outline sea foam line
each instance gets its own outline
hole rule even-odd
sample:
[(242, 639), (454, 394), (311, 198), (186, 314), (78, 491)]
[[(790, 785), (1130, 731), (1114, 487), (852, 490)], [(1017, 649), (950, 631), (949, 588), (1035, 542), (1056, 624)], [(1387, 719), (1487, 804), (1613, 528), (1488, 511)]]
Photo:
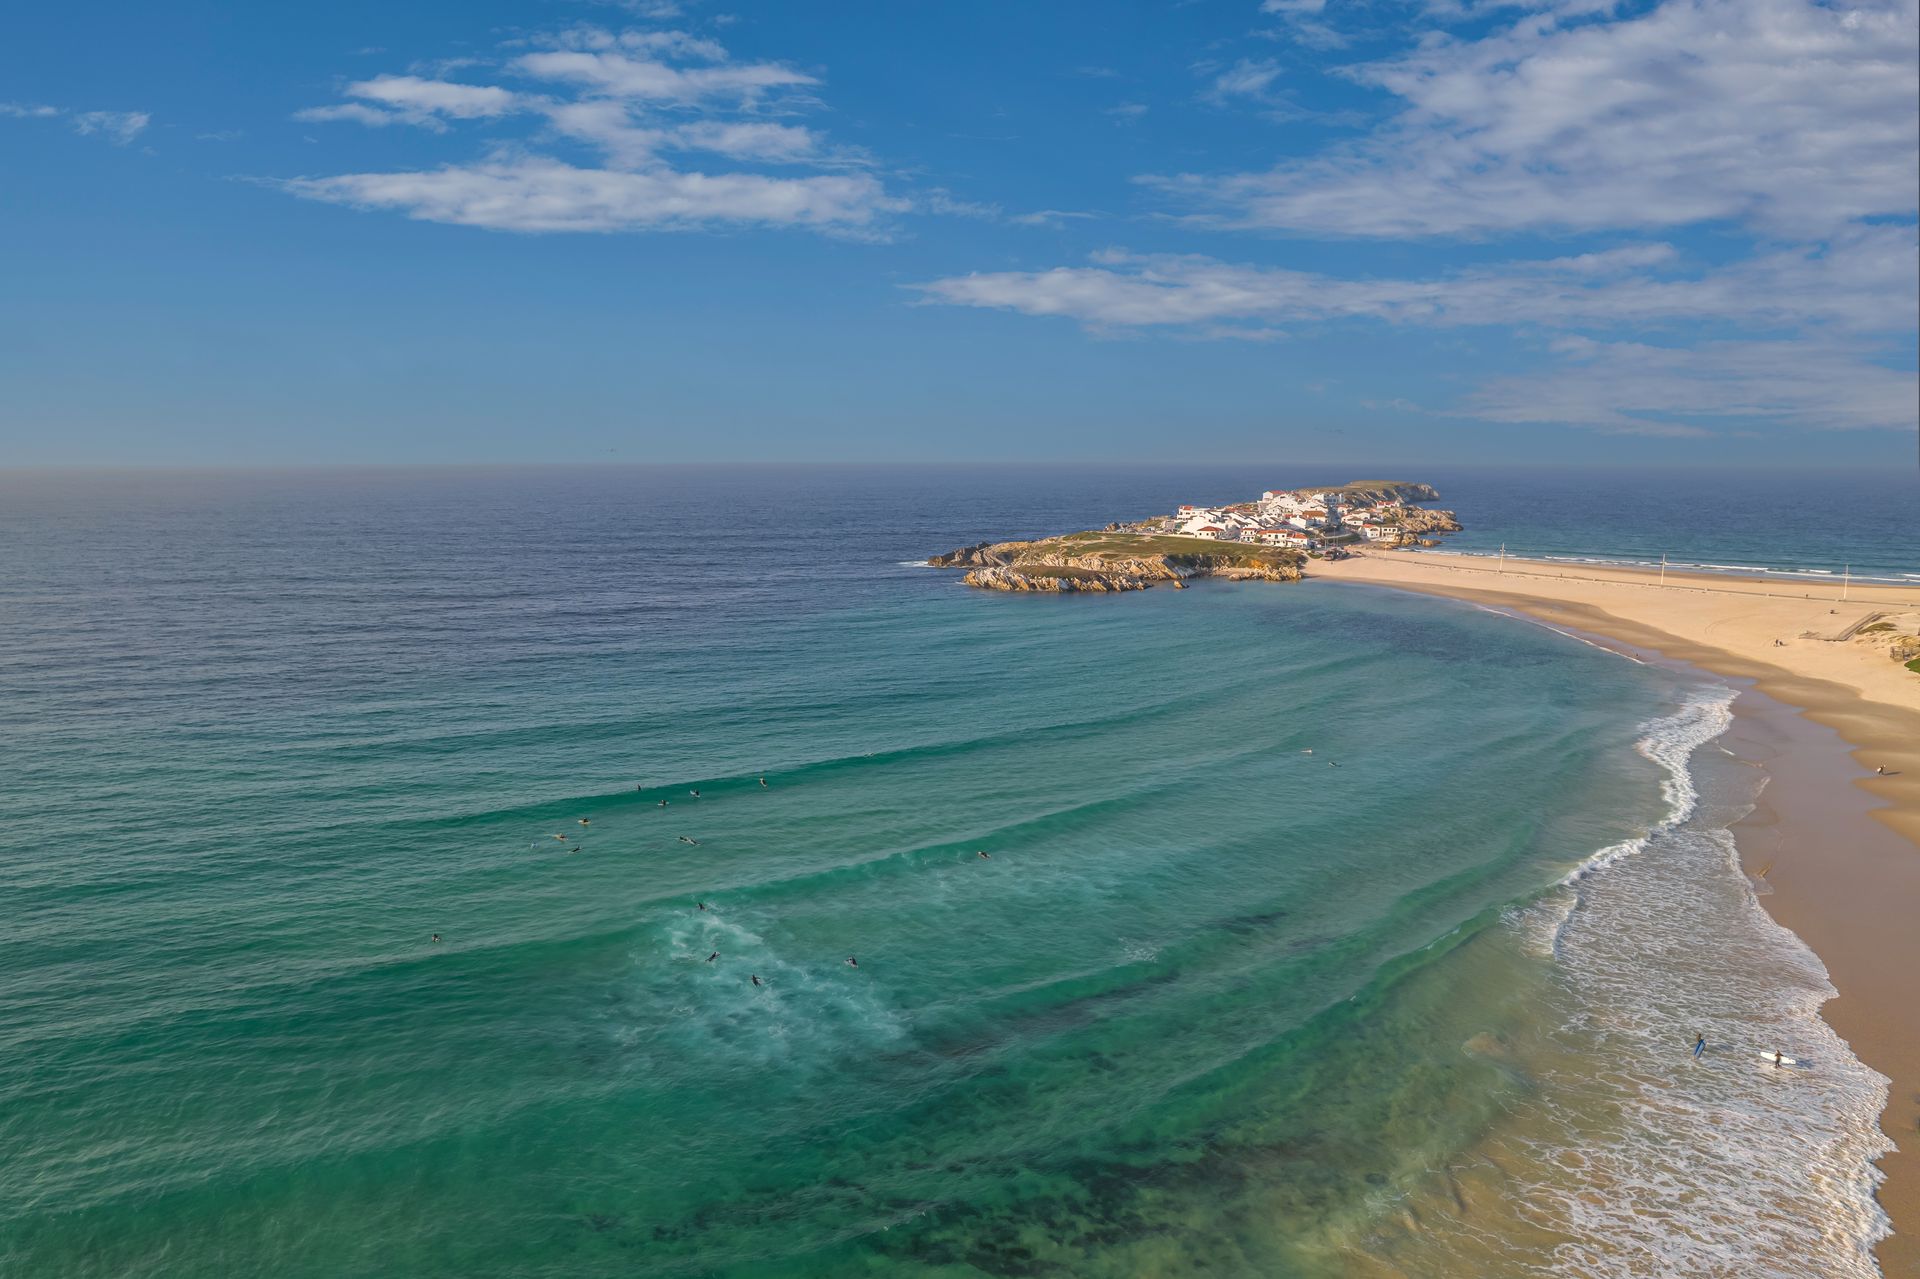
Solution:
[(1685, 822), (1696, 809), (1700, 795), (1688, 766), (1694, 752), (1726, 731), (1732, 721), (1731, 707), (1736, 693), (1724, 687), (1699, 691), (1674, 713), (1643, 723), (1644, 734), (1635, 744), (1636, 751), (1662, 767), (1666, 775), (1661, 782), (1662, 795), (1667, 804), (1667, 815), (1643, 836), (1609, 845), (1592, 854), (1560, 880), (1570, 886), (1590, 873), (1643, 851), (1652, 838)]

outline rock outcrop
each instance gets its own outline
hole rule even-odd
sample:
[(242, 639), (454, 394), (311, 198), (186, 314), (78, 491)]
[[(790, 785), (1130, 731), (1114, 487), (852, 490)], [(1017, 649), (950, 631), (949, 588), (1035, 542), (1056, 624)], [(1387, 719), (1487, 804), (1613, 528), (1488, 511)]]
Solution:
[(1216, 551), (1201, 539), (1156, 537), (1104, 531), (1030, 542), (982, 543), (928, 559), (931, 566), (969, 569), (964, 582), (979, 588), (1018, 592), (1058, 593), (1130, 591), (1165, 585), (1178, 589), (1194, 578), (1213, 577), (1234, 580), (1292, 581), (1300, 579), (1302, 555), (1292, 550), (1221, 543)]

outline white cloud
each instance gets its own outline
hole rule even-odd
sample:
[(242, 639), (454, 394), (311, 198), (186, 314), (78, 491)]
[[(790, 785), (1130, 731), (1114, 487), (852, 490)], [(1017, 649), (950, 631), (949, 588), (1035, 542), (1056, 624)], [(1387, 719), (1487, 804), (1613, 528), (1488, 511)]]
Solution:
[(82, 135), (100, 135), (120, 146), (130, 142), (148, 127), (151, 117), (144, 112), (88, 111), (76, 114), (71, 119), (72, 127)]
[(63, 119), (74, 132), (81, 135), (102, 137), (116, 145), (127, 145), (148, 128), (152, 118), (149, 113), (98, 110), (78, 111), (42, 104), (0, 103), (0, 116), (23, 119)]
[(1210, 101), (1224, 104), (1236, 98), (1240, 98), (1263, 102), (1270, 98), (1273, 82), (1282, 75), (1278, 63), (1270, 59), (1259, 60), (1243, 59), (1215, 75), (1204, 95)]
[(810, 75), (773, 64), (733, 64), (709, 67), (682, 68), (648, 57), (636, 57), (613, 51), (594, 52), (561, 50), (528, 54), (515, 59), (514, 68), (534, 78), (574, 83), (599, 94), (674, 104), (694, 104), (722, 98), (750, 104), (768, 89), (814, 85), (819, 82)]
[[(344, 91), (352, 100), (299, 112), (302, 121), (346, 120), (377, 126), (405, 123), (443, 132), (457, 124), (480, 125), (495, 133), (516, 119), (536, 121), (533, 137), (494, 137), (491, 159), (388, 173), (355, 173), (294, 179), (280, 185), (295, 195), (360, 208), (398, 211), (416, 219), (525, 232), (666, 230), (711, 225), (799, 226), (845, 235), (879, 236), (883, 219), (913, 206), (889, 196), (877, 178), (854, 172), (867, 162), (854, 148), (836, 147), (804, 124), (766, 118), (767, 96), (778, 91), (786, 111), (811, 104), (791, 91), (818, 85), (817, 77), (770, 62), (735, 62), (720, 43), (678, 31), (622, 31), (582, 26), (515, 44), (538, 51), (515, 55), (505, 66), (518, 78), (547, 90), (463, 82), (412, 75), (384, 75), (352, 82)], [(792, 176), (744, 172), (687, 172), (663, 158), (677, 152), (701, 153), (733, 164), (795, 166), (834, 171)], [(531, 152), (530, 144), (583, 143), (602, 157), (598, 168)]]
[(1782, 250), (1706, 271), (1652, 273), (1654, 268), (1676, 265), (1674, 249), (1664, 244), (1640, 245), (1558, 259), (1515, 261), (1421, 278), (1350, 279), (1299, 270), (1233, 264), (1198, 255), (1142, 256), (1110, 251), (1096, 256), (1094, 265), (1037, 271), (982, 273), (936, 280), (922, 287), (929, 300), (1072, 319), (1091, 328), (1171, 328), (1228, 322), (1309, 323), (1355, 318), (1437, 327), (1533, 325), (1551, 329), (1615, 330), (1722, 324), (1762, 331), (1785, 331), (1815, 324), (1850, 333), (1892, 333), (1910, 325), (1916, 306), (1916, 245), (1912, 227), (1862, 227), (1828, 245)]
[(299, 110), (294, 113), (293, 118), (303, 122), (354, 122), (373, 127), (383, 127), (395, 124), (415, 124), (439, 130), (446, 128), (440, 121), (430, 118), (421, 119), (359, 103), (343, 103)]
[(521, 157), (414, 172), (352, 174), (291, 180), (281, 184), (297, 196), (361, 208), (396, 211), (418, 220), (523, 232), (593, 232), (688, 229), (709, 224), (788, 226), (855, 232), (872, 227), (886, 213), (902, 211), (904, 203), (888, 198), (879, 182), (866, 175), (832, 175), (777, 179), (757, 174), (701, 174), (660, 169), (638, 172), (578, 167), (542, 157)]
[(1800, 0), (1670, 0), (1650, 12), (1614, 21), (1536, 12), (1483, 39), (1431, 36), (1407, 55), (1350, 69), (1353, 78), (1401, 98), (1402, 113), (1355, 145), (1258, 173), (1149, 179), (1162, 189), (1210, 208), (1215, 224), (1348, 236), (1484, 235), (1528, 229), (1654, 228), (1712, 221), (1746, 222), (1789, 234), (1818, 235), (1853, 218), (1913, 213), (1920, 179), (1920, 132), (1913, 103), (1920, 92), (1920, 2), (1873, 0), (1845, 8)]
[(1146, 104), (1136, 103), (1124, 103), (1104, 109), (1104, 114), (1114, 118), (1118, 124), (1131, 124), (1136, 122), (1149, 112), (1150, 108)]
[(458, 119), (475, 119), (495, 117), (516, 109), (521, 105), (518, 94), (493, 86), (470, 85), (409, 75), (383, 75), (351, 84), (346, 88), (349, 96), (377, 103), (404, 113), (422, 113)]
[[(1917, 410), (1912, 377), (1878, 362), (1883, 351), (1903, 349), (1920, 303), (1920, 247), (1911, 226), (1860, 226), (1819, 245), (1783, 248), (1704, 270), (1690, 265), (1667, 244), (1636, 244), (1560, 258), (1511, 261), (1419, 278), (1343, 278), (1314, 272), (1226, 263), (1209, 257), (1101, 252), (1089, 266), (972, 274), (921, 285), (925, 301), (1070, 319), (1095, 332), (1159, 331), (1202, 339), (1271, 341), (1303, 326), (1360, 321), (1423, 328), (1518, 328), (1554, 334), (1552, 370), (1489, 381), (1465, 401), (1467, 416), (1673, 434), (1705, 429), (1680, 418), (1751, 418), (1803, 426), (1912, 428)], [(1696, 345), (1655, 346), (1606, 338), (1663, 332)], [(1752, 336), (1698, 342), (1697, 335), (1741, 330)]]

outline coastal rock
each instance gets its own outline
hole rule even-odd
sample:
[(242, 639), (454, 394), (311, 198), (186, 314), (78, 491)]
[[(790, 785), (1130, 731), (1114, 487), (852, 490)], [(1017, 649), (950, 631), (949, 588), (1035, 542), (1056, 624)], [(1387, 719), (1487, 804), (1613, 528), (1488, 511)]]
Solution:
[(968, 568), (965, 584), (983, 589), (1044, 593), (1105, 592), (1137, 590), (1159, 585), (1181, 588), (1190, 578), (1217, 577), (1232, 580), (1293, 581), (1301, 578), (1301, 554), (1285, 549), (1222, 543), (1216, 551), (1200, 540), (1103, 531), (1031, 542), (983, 543), (929, 559), (932, 566)]
[(1920, 636), (1900, 636), (1893, 640), (1889, 648), (1889, 655), (1893, 661), (1904, 663), (1920, 657)]
[[(996, 543), (982, 542), (971, 546), (960, 548), (947, 554), (930, 557), (927, 562), (931, 567), (968, 567), (1004, 564), (1007, 560), (1005, 556), (996, 552)], [(1004, 546), (1019, 545), (1015, 543), (997, 544)]]
[[(1154, 583), (1143, 578), (1124, 574), (1086, 573), (1070, 575), (1040, 571), (1026, 572), (1010, 567), (998, 566), (972, 570), (962, 579), (966, 584), (978, 588), (1017, 592), (1058, 593), (1115, 592), (1145, 589)], [(1184, 585), (1176, 580), (1173, 584), (1177, 587)]]
[(1462, 531), (1462, 526), (1454, 512), (1445, 510), (1410, 507), (1401, 512), (1400, 526), (1407, 534), (1445, 533)]

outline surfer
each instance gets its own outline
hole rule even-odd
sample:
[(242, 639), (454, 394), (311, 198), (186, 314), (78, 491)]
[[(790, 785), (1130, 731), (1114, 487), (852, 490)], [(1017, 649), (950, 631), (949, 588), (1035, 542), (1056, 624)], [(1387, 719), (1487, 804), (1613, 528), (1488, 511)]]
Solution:
[(697, 846), (699, 841), (683, 835), (678, 837), (681, 842), (691, 845)]
[(1876, 774), (1881, 775), (1885, 775), (1887, 771), (1884, 764), (1876, 766)]
[(753, 986), (758, 987), (762, 986), (763, 984), (757, 975), (751, 975), (751, 981)]
[(762, 776), (758, 778), (759, 785), (763, 788), (768, 788), (768, 783), (765, 777)]
[(705, 912), (708, 908), (705, 902), (703, 901), (697, 903), (697, 907), (699, 911)]
[(1697, 1059), (1702, 1057), (1707, 1042), (1704, 1035), (1698, 1035), (1693, 1050), (1692, 1055)]
[(691, 787), (689, 792), (692, 797), (696, 798), (700, 797), (700, 791)]
[(565, 841), (568, 837), (563, 833), (557, 833), (552, 836), (557, 840)]
[(1776, 1050), (1773, 1063), (1776, 1068), (1782, 1067), (1783, 1062), (1783, 1052)]
[(431, 935), (431, 942), (436, 943), (440, 943), (442, 939), (440, 934), (436, 932)]
[(712, 963), (718, 956), (719, 952), (715, 951), (710, 954), (705, 962)]
[(590, 825), (590, 819), (581, 818), (583, 819), (578, 819), (578, 824), (584, 827)]
[(849, 966), (858, 969), (857, 957), (849, 956), (846, 961)]
[(983, 850), (978, 850), (977, 855), (980, 859), (991, 860), (991, 858), (989, 854)]
[(663, 797), (658, 803), (659, 808), (668, 806), (669, 801)]

